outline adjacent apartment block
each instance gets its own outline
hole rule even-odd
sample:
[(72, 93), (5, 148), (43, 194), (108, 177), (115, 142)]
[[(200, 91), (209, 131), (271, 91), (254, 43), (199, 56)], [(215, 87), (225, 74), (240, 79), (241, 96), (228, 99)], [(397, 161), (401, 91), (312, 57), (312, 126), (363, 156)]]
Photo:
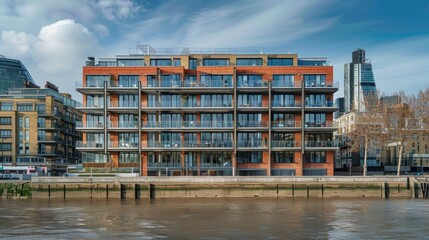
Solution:
[(48, 82), (44, 89), (34, 88), (24, 88), (10, 89), (0, 94), (0, 140), (1, 160), (2, 166), (29, 166), (43, 168), (46, 173), (46, 169), (50, 175), (58, 175), (64, 173), (68, 164), (78, 164), (78, 153), (75, 148), (76, 142), (81, 140), (81, 134), (75, 130), (76, 125), (76, 121), (81, 121), (81, 114), (75, 109), (80, 105), (76, 101), (72, 100), (70, 95), (59, 93), (57, 88)]
[(139, 171), (142, 176), (183, 175), (202, 176), (206, 175), (241, 176), (320, 175), (333, 175), (334, 165), (334, 154), (338, 144), (333, 139), (333, 114), (336, 109), (333, 104), (333, 96), (339, 85), (333, 81), (333, 67), (327, 65), (325, 58), (300, 58), (295, 54), (267, 54), (262, 51), (238, 53), (236, 49), (201, 49), (197, 51), (186, 48), (182, 50), (170, 49), (154, 49), (147, 45), (140, 45), (135, 54), (121, 55), (111, 58), (100, 58), (97, 64), (91, 56), (83, 69), (82, 84), (78, 84), (77, 89), (83, 96), (83, 106), (78, 108), (83, 112), (82, 122), (78, 123), (77, 129), (83, 133), (83, 140), (76, 145), (81, 152), (84, 167), (133, 172)]

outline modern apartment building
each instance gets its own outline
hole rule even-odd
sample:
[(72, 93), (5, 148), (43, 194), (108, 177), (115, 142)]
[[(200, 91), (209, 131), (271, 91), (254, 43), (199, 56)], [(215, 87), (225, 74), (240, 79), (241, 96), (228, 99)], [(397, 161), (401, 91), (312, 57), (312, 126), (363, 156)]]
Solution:
[(352, 62), (344, 64), (344, 104), (346, 113), (353, 111), (363, 112), (366, 108), (366, 102), (372, 100), (367, 98), (375, 96), (377, 92), (372, 66), (369, 60), (365, 58), (365, 49), (356, 49), (352, 54)]
[(6, 91), (11, 88), (39, 87), (35, 83), (30, 74), (22, 63), (18, 60), (7, 58), (1, 55), (0, 56), (0, 90)]
[(81, 134), (75, 130), (76, 125), (76, 121), (81, 121), (81, 113), (75, 109), (79, 106), (79, 103), (71, 99), (71, 95), (59, 93), (57, 89), (54, 85), (47, 83), (46, 88), (42, 89), (34, 88), (24, 88), (12, 89), (0, 94), (0, 140), (1, 160), (2, 166), (32, 166), (44, 168), (52, 175), (57, 175), (65, 172), (67, 165), (72, 164), (77, 164), (79, 159), (75, 146), (76, 141), (81, 140)]
[(338, 145), (333, 139), (333, 114), (336, 109), (333, 104), (333, 96), (339, 85), (333, 81), (333, 66), (327, 66), (325, 58), (300, 58), (295, 54), (268, 54), (261, 51), (253, 52), (248, 49), (238, 55), (236, 49), (182, 49), (154, 49), (147, 45), (137, 46), (137, 53), (109, 58), (100, 58), (97, 64), (91, 56), (83, 69), (82, 84), (77, 84), (77, 90), (83, 94), (83, 106), (78, 108), (84, 113), (77, 129), (83, 133), (83, 140), (76, 145), (82, 153), (84, 167), (139, 172), (144, 176), (177, 175), (271, 176), (288, 175), (333, 175), (334, 163), (334, 153)]

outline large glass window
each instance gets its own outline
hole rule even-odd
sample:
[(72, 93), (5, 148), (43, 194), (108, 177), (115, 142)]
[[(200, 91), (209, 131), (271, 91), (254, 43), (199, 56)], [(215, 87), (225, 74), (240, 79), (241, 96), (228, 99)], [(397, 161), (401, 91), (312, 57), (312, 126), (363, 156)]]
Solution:
[(109, 85), (110, 81), (110, 75), (87, 75), (86, 78), (86, 86), (89, 87), (104, 87), (104, 82), (106, 81)]
[(161, 87), (180, 87), (181, 85), (181, 75), (179, 74), (172, 74), (170, 75), (161, 75)]
[(305, 86), (308, 87), (325, 87), (326, 77), (326, 75), (304, 75)]
[(200, 166), (203, 167), (230, 167), (232, 166), (231, 162), (232, 154), (231, 152), (202, 152), (201, 155), (201, 159)]
[(0, 106), (1, 111), (12, 111), (13, 109), (13, 102), (2, 102), (1, 101)]
[(119, 114), (119, 120), (118, 127), (123, 128), (133, 128), (138, 126), (138, 115), (134, 114)]
[(36, 110), (38, 114), (45, 114), (46, 112), (46, 105), (44, 104), (38, 104), (40, 103), (36, 104)]
[(202, 94), (201, 97), (201, 107), (231, 107), (232, 105), (232, 95), (228, 94)]
[(325, 163), (326, 161), (326, 153), (323, 151), (307, 151), (305, 154), (305, 162), (308, 163)]
[(201, 116), (201, 126), (204, 127), (208, 128), (213, 127), (232, 127), (233, 119), (233, 114), (229, 113), (202, 113)]
[(268, 61), (268, 66), (293, 66), (293, 59), (291, 58), (269, 58)]
[(200, 79), (201, 86), (208, 87), (232, 87), (232, 75), (202, 75), (201, 74)]
[(275, 163), (294, 163), (294, 157), (295, 153), (291, 151), (287, 151), (285, 152), (273, 152), (272, 155), (272, 161)]
[(99, 115), (95, 114), (87, 114), (86, 117), (87, 119), (86, 124), (87, 122), (87, 127), (97, 127), (99, 128), (104, 127), (104, 116), (100, 114)]
[(119, 95), (119, 107), (138, 107), (138, 95), (121, 95), (123, 94)]
[(305, 126), (308, 127), (321, 127), (326, 126), (326, 114), (324, 113), (306, 113), (305, 116)]
[(210, 132), (204, 132), (206, 133), (201, 133), (201, 143), (207, 146), (217, 146), (232, 147), (232, 133), (228, 133)]
[(134, 153), (120, 152), (119, 155), (119, 163), (138, 163), (139, 161), (139, 155), (138, 153)]
[(182, 142), (181, 139), (181, 134), (179, 133), (161, 133), (161, 142), (162, 146), (167, 148), (171, 147), (174, 148), (181, 147)]
[(308, 94), (310, 95), (306, 95), (306, 103), (305, 101), (306, 107), (323, 107), (332, 106), (332, 102), (331, 101), (327, 101), (326, 95), (324, 94)]
[(181, 122), (181, 118), (182, 118), (181, 114), (166, 113), (162, 113), (161, 116), (161, 126), (164, 128), (169, 128), (174, 127), (172, 128), (177, 128), (182, 126)]
[(262, 59), (260, 58), (237, 58), (237, 66), (262, 66)]
[(239, 94), (238, 97), (238, 106), (241, 107), (262, 107), (262, 95), (260, 94)]
[(273, 75), (273, 82), (272, 87), (295, 87), (294, 82), (294, 75)]
[(26, 112), (33, 111), (33, 104), (31, 103), (18, 103), (18, 111), (22, 112)]
[(197, 59), (193, 58), (190, 58), (189, 61), (189, 69), (193, 70), (197, 69)]
[(162, 96), (161, 94), (161, 107), (169, 107), (167, 108), (174, 107), (180, 107), (182, 106), (181, 101), (182, 100), (181, 95), (177, 94), (170, 94), (172, 95), (167, 94), (163, 94)]
[(139, 76), (137, 75), (120, 75), (118, 79), (118, 86), (121, 87), (137, 87), (139, 79)]
[(138, 133), (119, 133), (119, 147), (137, 147), (139, 142), (140, 142), (138, 138)]
[(262, 152), (237, 152), (237, 162), (240, 163), (262, 163)]
[(144, 66), (144, 59), (118, 59), (117, 62), (117, 66)]
[(274, 113), (272, 118), (273, 122), (273, 127), (295, 127), (295, 118), (294, 114), (280, 113)]
[(261, 87), (263, 86), (262, 79), (262, 75), (238, 75), (237, 78), (237, 87)]
[(12, 122), (12, 118), (10, 117), (0, 117), (0, 125), (11, 125)]
[(220, 59), (213, 58), (211, 59), (203, 59), (203, 65), (206, 66), (229, 66), (230, 64), (230, 60), (228, 59), (224, 59), (218, 58)]
[(278, 132), (274, 132), (272, 138), (272, 147), (295, 147), (294, 136), (294, 134), (292, 133)]
[(12, 133), (12, 131), (10, 130), (0, 130), (0, 137), (3, 138), (7, 138), (11, 137)]
[(261, 147), (266, 145), (268, 143), (264, 141), (264, 144), (262, 141), (262, 134), (261, 132), (251, 133), (243, 132), (245, 133), (238, 133), (238, 147), (248, 147), (246, 148), (253, 147)]
[(181, 59), (179, 58), (174, 58), (173, 61), (173, 66), (181, 66)]
[(86, 95), (86, 101), (87, 107), (104, 107), (104, 96), (102, 95)]
[(273, 101), (272, 106), (275, 107), (295, 107), (295, 96), (290, 94), (274, 94), (273, 97)]
[(251, 113), (249, 114), (238, 114), (238, 127), (267, 127), (263, 124), (262, 117), (262, 113)]
[(150, 66), (172, 66), (172, 60), (170, 59), (151, 59), (150, 62)]

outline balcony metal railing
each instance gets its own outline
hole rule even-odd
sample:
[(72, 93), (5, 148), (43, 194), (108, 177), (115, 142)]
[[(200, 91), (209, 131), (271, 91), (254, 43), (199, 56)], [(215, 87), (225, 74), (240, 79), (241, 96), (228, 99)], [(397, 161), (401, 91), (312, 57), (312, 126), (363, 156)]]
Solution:
[(148, 162), (148, 167), (151, 168), (181, 168), (182, 166), (181, 162)]
[(330, 83), (325, 80), (324, 81), (308, 80), (306, 81), (305, 82), (305, 87), (308, 88), (316, 87), (318, 88), (322, 87), (323, 88), (338, 88), (339, 86), (339, 82)]
[(332, 121), (326, 121), (322, 122), (305, 122), (305, 127), (308, 128), (330, 128), (334, 127), (334, 125)]
[(203, 121), (198, 122), (196, 121), (170, 121), (166, 122), (142, 122), (142, 128), (231, 128), (233, 127), (233, 123), (232, 121), (228, 122), (221, 121), (223, 122)]
[(100, 129), (104, 128), (104, 121), (85, 121), (87, 122), (81, 121), (77, 121), (76, 123), (76, 127), (79, 128), (95, 128)]
[(250, 83), (244, 83), (238, 84), (237, 88), (259, 88), (263, 87), (267, 88), (268, 86), (268, 82), (262, 81), (261, 79), (261, 81)]
[(206, 162), (202, 162), (200, 163), (200, 167), (204, 167), (209, 168), (207, 167), (219, 168), (223, 167), (228, 168), (232, 167), (231, 161), (225, 161), (223, 162), (212, 162), (214, 163)]
[(159, 142), (143, 141), (142, 144), (142, 148), (163, 148), (167, 149), (184, 148), (232, 148), (234, 142), (230, 141), (219, 142), (201, 141), (186, 141), (182, 142), (180, 141), (174, 142), (176, 141), (166, 142)]
[(237, 146), (241, 148), (266, 148), (268, 147), (266, 143), (262, 141), (238, 141)]
[(217, 102), (199, 103), (179, 102), (149, 102), (147, 106), (143, 106), (143, 108), (232, 108), (233, 104), (233, 102)]
[(272, 107), (286, 107), (284, 108), (293, 107), (301, 107), (302, 105), (301, 101), (299, 101), (295, 100), (295, 101), (286, 102), (282, 102), (274, 101), (272, 103)]
[(104, 143), (102, 142), (89, 141), (83, 142), (85, 141), (77, 141), (76, 143), (76, 147), (79, 148), (90, 148), (103, 149), (104, 147)]
[(247, 128), (251, 127), (251, 128), (255, 127), (259, 128), (263, 127), (264, 128), (268, 127), (268, 123), (264, 121), (239, 121), (237, 125), (239, 129), (240, 128)]
[(334, 105), (332, 101), (318, 101), (314, 102), (306, 103), (305, 107), (333, 107)]
[(301, 146), (301, 143), (296, 141), (271, 141), (271, 147), (274, 148), (297, 148)]
[(268, 107), (268, 101), (262, 101), (258, 103), (256, 102), (240, 103), (238, 103), (238, 107), (241, 108), (247, 108), (262, 107), (266, 107), (264, 108)]
[(338, 147), (338, 141), (334, 141), (328, 140), (326, 141), (305, 141), (305, 147), (312, 148), (325, 148), (334, 147)]
[(272, 125), (270, 125), (274, 128), (300, 128), (301, 126), (301, 122), (297, 121), (287, 121), (289, 120), (283, 121), (280, 120), (276, 121), (272, 121)]

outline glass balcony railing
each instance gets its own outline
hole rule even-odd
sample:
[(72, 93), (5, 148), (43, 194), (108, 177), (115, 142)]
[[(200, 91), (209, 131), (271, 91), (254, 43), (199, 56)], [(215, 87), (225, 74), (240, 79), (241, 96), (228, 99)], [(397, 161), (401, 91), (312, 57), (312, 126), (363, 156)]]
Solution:
[(151, 168), (181, 168), (182, 166), (181, 162), (148, 162), (148, 167)]
[(216, 142), (210, 141), (182, 141), (184, 142), (179, 141), (161, 142), (143, 141), (142, 144), (142, 148), (162, 148), (167, 149), (188, 148), (232, 148), (234, 142), (230, 141), (221, 141), (223, 142), (217, 141)]
[(126, 129), (133, 128), (137, 129), (138, 127), (138, 122), (136, 121), (111, 121), (108, 126), (110, 127), (108, 128), (113, 128)]
[(266, 87), (264, 88), (268, 87), (268, 82), (264, 81), (260, 80), (262, 81), (253, 82), (249, 83), (239, 83), (237, 87), (240, 88), (251, 88)]
[(306, 107), (333, 107), (334, 105), (332, 101), (319, 101), (315, 102), (306, 102)]
[(310, 148), (323, 148), (338, 147), (338, 141), (335, 141), (328, 140), (324, 141), (305, 141), (305, 147)]
[(297, 101), (283, 102), (273, 101), (272, 103), (272, 107), (300, 107), (302, 106), (301, 101)]
[(233, 104), (233, 102), (213, 102), (199, 103), (179, 102), (149, 102), (147, 106), (143, 106), (143, 108), (232, 108)]
[(305, 87), (308, 88), (316, 87), (319, 88), (338, 88), (339, 86), (339, 82), (334, 82), (334, 83), (324, 80), (307, 80), (309, 81), (305, 81)]
[(239, 129), (240, 128), (243, 128), (256, 127), (260, 128), (261, 127), (265, 128), (268, 127), (268, 123), (264, 121), (239, 121), (237, 125)]
[(134, 142), (134, 143), (127, 142), (121, 141), (110, 141), (108, 145), (109, 148), (129, 149), (138, 149), (139, 143)]
[(320, 122), (305, 122), (305, 127), (308, 128), (330, 128), (334, 127), (334, 126), (332, 121), (324, 121)]
[(142, 122), (142, 127), (145, 128), (232, 128), (233, 126), (233, 122), (231, 121), (228, 122), (224, 121), (219, 122), (209, 121), (203, 121), (199, 122), (195, 121), (178, 121), (176, 122), (170, 121), (166, 122)]
[(227, 161), (213, 162), (202, 162), (200, 163), (200, 167), (217, 167), (215, 168), (224, 167), (232, 167), (231, 160), (225, 160)]
[(76, 143), (76, 147), (79, 148), (92, 148), (103, 149), (104, 147), (104, 143), (100, 141), (101, 142), (91, 141), (85, 141), (87, 142), (81, 141), (77, 141)]
[(238, 106), (240, 108), (246, 108), (263, 107), (268, 107), (268, 101), (263, 101), (259, 102), (255, 101), (249, 101), (251, 102), (240, 103), (239, 101)]
[(264, 148), (268, 147), (267, 144), (262, 141), (238, 141), (238, 145), (236, 146), (243, 148)]
[(114, 108), (138, 108), (138, 101), (111, 101), (110, 100), (109, 107)]
[(271, 141), (271, 147), (274, 148), (296, 148), (301, 146), (300, 142), (292, 141)]
[(104, 128), (104, 121), (85, 121), (87, 122), (81, 121), (77, 121), (76, 123), (76, 127), (79, 128), (100, 128), (100, 129)]
[(301, 122), (295, 121), (288, 121), (276, 120), (278, 121), (273, 121), (271, 126), (274, 128), (297, 128), (301, 127)]

